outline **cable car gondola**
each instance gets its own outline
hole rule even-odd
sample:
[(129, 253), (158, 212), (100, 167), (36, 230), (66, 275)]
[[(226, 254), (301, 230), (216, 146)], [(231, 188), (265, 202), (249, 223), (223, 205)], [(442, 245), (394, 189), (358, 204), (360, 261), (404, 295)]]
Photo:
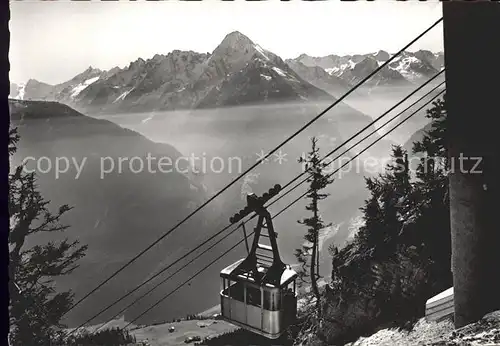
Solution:
[[(271, 217), (264, 205), (269, 199), (278, 193), (281, 188), (278, 184), (260, 198), (252, 194), (247, 196), (247, 206), (229, 220), (234, 224), (253, 211), (259, 216), (251, 249), (247, 245), (248, 256), (232, 264), (221, 271), (222, 289), (220, 293), (221, 305), (221, 319), (269, 339), (277, 339), (286, 331), (287, 327), (295, 322), (297, 311), (296, 278), (297, 274), (290, 266), (283, 263), (280, 258)], [(261, 235), (269, 239), (270, 245), (258, 243)], [(263, 229), (267, 230), (267, 234), (260, 234)]]

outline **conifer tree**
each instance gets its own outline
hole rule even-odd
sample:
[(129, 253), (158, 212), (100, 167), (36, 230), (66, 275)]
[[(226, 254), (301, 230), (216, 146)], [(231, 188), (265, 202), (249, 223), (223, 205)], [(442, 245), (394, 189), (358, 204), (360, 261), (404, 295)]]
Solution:
[(448, 171), (452, 168), (448, 158), (447, 141), (447, 125), (446, 96), (433, 102), (433, 107), (427, 111), (427, 116), (431, 121), (432, 125), (421, 141), (414, 143), (413, 152), (424, 154), (420, 161), (416, 173), (416, 180), (414, 184), (414, 192), (411, 196), (411, 217), (406, 219), (404, 235), (406, 243), (416, 246), (419, 250), (420, 256), (427, 261), (431, 284), (428, 294), (434, 294), (452, 285), (451, 262), (451, 234), (448, 183)]
[(394, 255), (402, 225), (403, 215), (407, 214), (407, 197), (412, 190), (407, 154), (400, 146), (394, 146), (392, 153), (392, 162), (387, 165), (385, 173), (381, 174), (376, 178), (366, 178), (366, 184), (371, 194), (369, 199), (365, 202), (365, 206), (361, 208), (365, 222), (364, 226), (360, 228), (360, 235), (363, 239), (366, 246), (365, 253), (370, 259), (383, 260), (390, 258)]
[(333, 178), (329, 177), (325, 171), (329, 163), (321, 161), (319, 149), (317, 145), (317, 138), (313, 137), (311, 140), (312, 144), (312, 148), (307, 158), (300, 158), (299, 162), (304, 164), (304, 168), (308, 171), (309, 177), (307, 181), (309, 184), (309, 191), (306, 197), (311, 202), (306, 206), (306, 210), (311, 212), (313, 216), (297, 221), (307, 227), (307, 232), (304, 238), (307, 242), (302, 248), (296, 250), (296, 256), (303, 269), (300, 275), (303, 279), (308, 270), (312, 290), (316, 298), (317, 315), (321, 318), (321, 307), (320, 294), (317, 281), (320, 277), (319, 272), (319, 231), (332, 225), (330, 224), (325, 224), (319, 212), (319, 202), (327, 197), (327, 194), (320, 192), (333, 182)]
[(425, 300), (452, 285), (450, 216), (447, 172), (452, 168), (447, 158), (447, 142), (446, 97), (441, 100), (436, 100), (427, 112), (427, 116), (431, 121), (430, 129), (425, 133), (423, 139), (414, 144), (413, 152), (420, 161), (413, 179), (405, 152), (399, 147), (394, 147), (392, 155), (393, 163), (387, 166), (385, 172), (377, 177), (365, 179), (370, 195), (362, 208), (364, 223), (351, 242), (341, 249), (333, 248), (331, 252), (332, 258), (332, 285), (338, 297), (348, 297), (344, 301), (354, 304), (361, 299), (373, 300), (380, 311), (377, 315), (380, 323), (395, 322), (405, 322), (424, 315)]
[[(40, 193), (36, 184), (36, 178), (34, 173), (27, 173), (20, 165), (9, 176), (9, 184), (8, 201), (10, 220), (9, 249), (10, 331), (10, 340), (13, 346), (52, 345), (57, 338), (57, 331), (62, 328), (61, 319), (72, 303), (73, 296), (71, 292), (57, 292), (53, 284), (53, 279), (59, 276), (68, 275), (77, 267), (76, 262), (84, 256), (87, 246), (79, 246), (79, 241), (70, 241), (66, 239), (59, 241), (50, 241), (42, 245), (28, 246), (33, 236), (56, 232), (64, 232), (68, 227), (60, 223), (60, 217), (71, 209), (68, 205), (62, 205), (56, 213), (49, 212), (48, 203)], [(9, 134), (9, 154), (13, 155), (16, 150), (16, 145), (19, 139), (16, 129), (10, 129)]]

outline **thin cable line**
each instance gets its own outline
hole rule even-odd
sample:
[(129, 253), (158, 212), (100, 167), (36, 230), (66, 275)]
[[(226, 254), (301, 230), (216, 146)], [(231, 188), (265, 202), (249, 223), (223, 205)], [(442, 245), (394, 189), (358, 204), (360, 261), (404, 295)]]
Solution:
[(416, 42), (441, 22), (443, 19), (442, 17), (433, 24), (404, 47), (397, 53), (358, 83), (341, 97), (319, 114), (304, 125), (297, 131), (259, 160), (213, 196), (206, 201), (159, 238), (135, 256), (92, 290), (81, 298), (75, 303), (71, 305), (64, 315), (73, 309), (112, 279), (152, 248), (163, 239), (174, 231), (194, 215), (216, 198), (228, 189), (253, 169), (279, 149), (284, 145), (289, 142), (313, 123), (339, 103), (377, 73), (385, 67), (404, 51)]
[[(222, 241), (221, 239), (199, 254), (183, 266), (165, 278), (146, 292), (131, 303), (121, 310), (98, 328), (94, 332), (94, 333), (101, 329), (103, 326), (113, 320), (132, 306), (142, 299), (148, 295), (161, 285), (183, 270), (192, 263), (194, 262)], [(230, 235), (237, 231), (239, 227), (234, 228), (228, 235)], [(253, 231), (245, 238), (247, 239), (254, 233)]]
[[(355, 159), (386, 136), (393, 131), (412, 116), (422, 109), (439, 96), (444, 93), (446, 89), (445, 89), (433, 97), (430, 101), (425, 104), (416, 111), (412, 113), (397, 125), (364, 149), (343, 165), (327, 176), (330, 177)], [(312, 190), (310, 189), (303, 194), (289, 204), (274, 216), (273, 218), (278, 216), (309, 193)]]
[[(394, 120), (414, 106), (436, 90), (446, 82), (443, 81), (419, 99), (406, 108), (404, 110), (397, 114), (387, 121), (377, 129), (374, 130), (370, 133), (330, 161), (330, 165), (334, 161), (338, 159), (347, 153), (366, 139), (378, 131), (383, 127)], [(307, 177), (292, 188), (286, 192), (281, 195), (266, 207), (268, 207), (274, 204), (290, 193), (292, 191), (302, 184), (307, 181), (308, 177)], [(321, 161), (324, 161), (328, 157), (332, 155), (338, 148), (325, 155)], [(293, 181), (297, 180), (300, 176), (304, 175), (307, 171), (307, 170), (301, 174), (294, 179)], [(416, 112), (420, 111), (423, 107), (427, 106), (427, 102), (424, 106), (419, 108)], [(433, 99), (437, 97), (436, 95)], [(381, 118), (379, 117), (377, 121)], [(286, 185), (287, 187), (290, 183)], [(383, 114), (387, 114), (389, 112)]]
[[(246, 239), (242, 239), (237, 243), (204, 267), (170, 292), (155, 303), (126, 325), (123, 329), (125, 329), (147, 313), (157, 306), (171, 295), (181, 288), (190, 281), (200, 274), (205, 270), (227, 254), (243, 242)], [(337, 172), (347, 164), (351, 162), (361, 154), (368, 149), (374, 145), (405, 122), (419, 111), (444, 92), (446, 90), (443, 90), (426, 103), (416, 111), (412, 113), (401, 121), (393, 128), (380, 137), (374, 141), (362, 151), (349, 160), (347, 163), (340, 167), (335, 171), (328, 175), (328, 178)], [(272, 219), (276, 218), (305, 196), (310, 190), (309, 190), (284, 208), (279, 212), (272, 217)]]
[[(139, 285), (134, 289), (106, 307), (90, 318), (67, 335), (70, 335), (82, 327), (93, 319), (97, 317), (151, 281), (180, 261), (185, 258), (233, 225), (233, 223), (224, 228), (189, 252), (163, 269), (152, 277)], [(404, 102), (425, 86), (431, 82), (445, 70), (443, 70), (431, 78), (418, 88), (401, 100), (394, 106), (371, 122), (369, 125), (362, 129), (335, 149), (323, 157), (321, 161), (322, 161), (341, 148), (371, 125), (372, 125), (378, 121)], [(442, 85), (445, 83), (442, 82), (423, 96), (379, 127), (367, 135), (341, 154), (332, 160), (330, 164), (337, 159), (349, 151), (367, 138), (375, 133), (402, 114), (429, 95)], [(268, 205), (268, 207), (272, 205), (294, 190), (308, 179), (308, 177)], [(186, 267), (211, 249), (223, 240), (223, 238), (205, 250), (185, 265), (184, 267)], [(309, 171), (309, 169), (307, 169), (291, 181), (285, 185), (285, 188)], [(131, 306), (135, 304), (136, 300), (128, 306), (102, 325), (116, 318), (121, 313)], [(173, 274), (159, 284), (155, 286), (155, 288), (165, 282), (175, 274)], [(233, 234), (239, 227), (235, 227), (227, 236)], [(242, 223), (247, 223), (255, 217), (255, 214), (252, 217)], [(142, 295), (138, 300), (142, 299)], [(180, 272), (179, 270), (174, 273)], [(154, 288), (149, 291), (150, 293)]]

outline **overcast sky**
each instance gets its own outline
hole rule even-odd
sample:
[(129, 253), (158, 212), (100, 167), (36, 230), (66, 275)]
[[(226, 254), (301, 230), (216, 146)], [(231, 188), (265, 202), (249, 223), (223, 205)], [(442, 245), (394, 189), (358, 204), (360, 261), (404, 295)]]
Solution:
[[(397, 2), (390, 0), (343, 2), (333, 0), (316, 2), (297, 1), (283, 2), (272, 0), (261, 2), (206, 0), (198, 2), (177, 1), (153, 2), (135, 1), (104, 2), (100, 1), (79, 2), (57, 1), (11, 1), (11, 20), (10, 77), (13, 82), (25, 82), (30, 78), (53, 84), (65, 81), (84, 70), (89, 66), (107, 70), (115, 66), (123, 67), (140, 57), (147, 59), (157, 53), (166, 54), (174, 49), (212, 52), (227, 33), (238, 30), (260, 45), (284, 58), (293, 58), (303, 53), (315, 56), (338, 54), (366, 53), (382, 49), (395, 53), (443, 15), (439, 2)], [(434, 51), (443, 51), (442, 28), (440, 24), (410, 50), (427, 49)]]

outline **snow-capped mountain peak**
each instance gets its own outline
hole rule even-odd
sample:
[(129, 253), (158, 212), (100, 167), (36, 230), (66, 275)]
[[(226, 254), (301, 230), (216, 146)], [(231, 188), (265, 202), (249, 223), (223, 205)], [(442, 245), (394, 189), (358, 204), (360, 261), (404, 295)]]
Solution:
[[(441, 69), (444, 62), (443, 53), (434, 53), (425, 50), (421, 50), (414, 53), (405, 51), (398, 56), (374, 76), (366, 83), (366, 87), (371, 88), (381, 85), (389, 86), (394, 85), (399, 85), (411, 83), (419, 83), (427, 79)], [(361, 54), (340, 56), (330, 55), (322, 57), (312, 57), (306, 54), (302, 54), (292, 61), (301, 63), (309, 67), (317, 67), (323, 69), (332, 76), (339, 77), (351, 85), (354, 85), (388, 61), (394, 55), (380, 49), (379, 51), (367, 54)], [(295, 68), (301, 69), (300, 65), (295, 65)]]
[[(283, 99), (317, 99), (344, 94), (351, 86), (367, 76), (390, 58), (391, 54), (383, 50), (371, 53), (341, 56), (332, 54), (324, 57), (315, 57), (305, 54), (285, 62), (277, 55), (261, 46), (239, 31), (233, 31), (225, 36), (211, 54), (191, 51), (174, 50), (169, 53), (159, 53), (148, 59), (138, 58), (122, 68), (116, 67), (106, 72), (91, 66), (66, 82), (52, 86), (32, 79), (23, 86), (11, 85), (11, 97), (22, 97), (26, 99), (51, 100), (65, 103), (79, 110), (94, 112), (128, 112), (218, 106)], [(442, 54), (422, 50), (414, 53), (407, 52), (387, 66), (367, 83), (368, 87), (414, 82), (433, 73), (436, 66), (442, 62)]]
[(411, 54), (406, 54), (396, 57), (388, 66), (402, 75), (408, 80), (414, 82), (419, 80), (423, 78), (428, 78), (438, 72), (430, 63), (425, 60), (419, 59), (415, 55)]

